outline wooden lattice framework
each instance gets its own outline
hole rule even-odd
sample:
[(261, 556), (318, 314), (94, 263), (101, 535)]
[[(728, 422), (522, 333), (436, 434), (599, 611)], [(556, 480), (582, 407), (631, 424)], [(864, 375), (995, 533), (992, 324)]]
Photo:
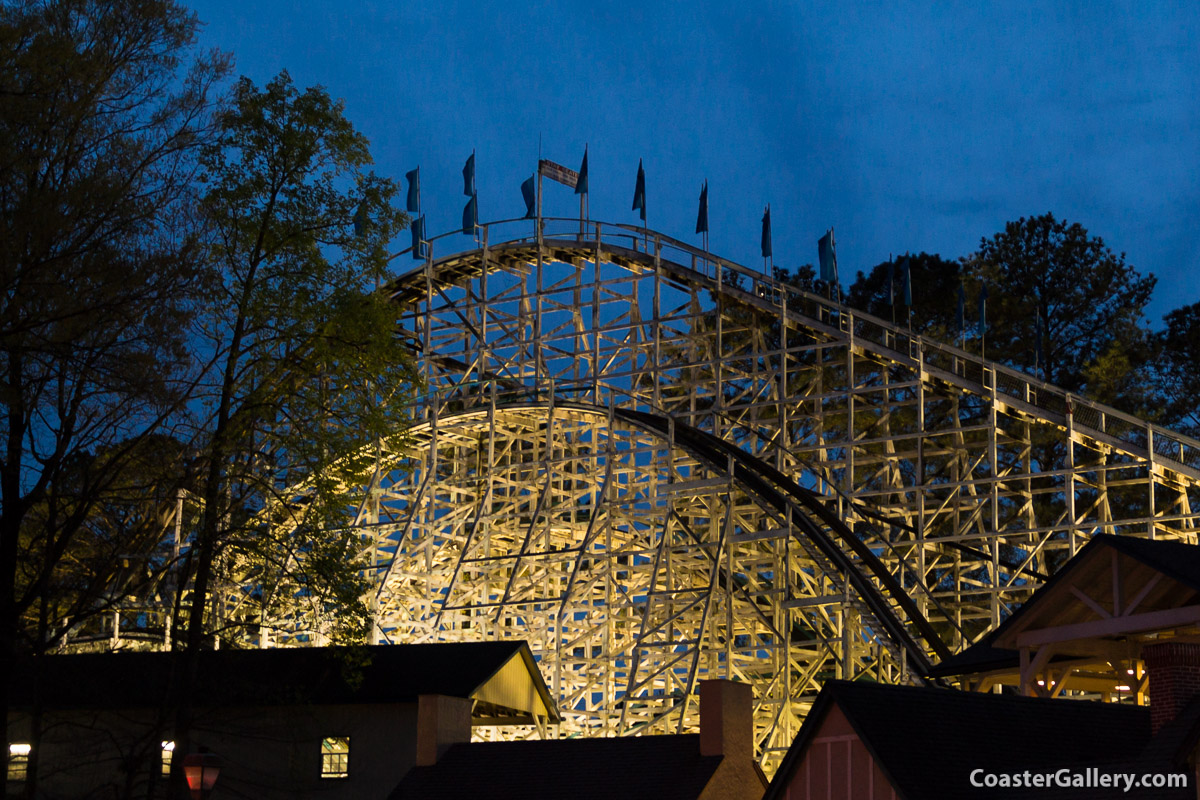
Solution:
[[(1060, 390), (951, 346), (929, 341), (651, 231), (572, 219), (490, 224), (468, 252), (429, 258), (389, 287), (427, 383), (408, 452), (387, 453), (361, 522), (376, 555), (378, 636), (382, 642), (516, 637), (529, 640), (568, 718), (564, 728), (598, 734), (688, 730), (697, 723), (696, 680), (708, 676), (732, 677), (755, 684), (757, 733), (766, 766), (789, 744), (823, 679), (862, 675), (886, 681), (914, 681), (911, 641), (938, 654), (894, 595), (897, 582), (948, 649), (957, 650), (989, 630), (1096, 531), (1193, 539), (1197, 522), (1189, 501), (1200, 475), (1200, 444)], [(802, 504), (773, 502), (709, 437), (733, 444), (767, 470), (815, 493), (867, 552)], [(880, 596), (911, 636), (908, 647), (892, 635), (869, 593)], [(837, 543), (843, 562), (813, 543), (820, 534)], [(883, 581), (862, 558), (874, 555), (894, 581)]]
[[(1195, 540), (1200, 443), (1075, 396), (956, 347), (934, 342), (652, 231), (620, 225), (544, 219), (486, 224), (464, 253), (434, 255), (466, 240), (444, 237), (431, 241), (427, 258), (387, 287), (426, 383), (403, 448), (379, 443), (377, 479), (348, 500), (371, 560), (378, 643), (513, 638), (528, 640), (565, 716), (561, 735), (691, 731), (698, 721), (697, 680), (726, 676), (754, 684), (758, 748), (768, 773), (790, 743), (824, 680), (837, 677), (913, 683), (922, 664), (980, 639), (1096, 532)], [(295, 637), (310, 641), (313, 631), (297, 619)], [(261, 645), (288, 643), (277, 632)]]

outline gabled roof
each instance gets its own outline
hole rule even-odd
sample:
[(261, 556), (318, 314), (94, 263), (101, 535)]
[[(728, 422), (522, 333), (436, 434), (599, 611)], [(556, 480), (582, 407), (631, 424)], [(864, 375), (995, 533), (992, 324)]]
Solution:
[[(365, 646), (348, 648), (281, 648), (205, 651), (199, 654), (199, 676), (195, 703), (209, 707), (413, 702), (423, 693), (476, 699), (518, 715), (522, 713), (558, 718), (555, 705), (526, 643), (517, 641)], [(120, 652), (42, 656), (18, 661), (11, 693), (15, 708), (29, 707), (39, 692), (46, 708), (145, 708), (169, 702), (172, 674), (183, 666), (179, 654), (167, 652)]]
[[(1141, 565), (1145, 574), (1160, 573), (1165, 579), (1141, 603), (1141, 608), (1175, 607), (1195, 603), (1196, 593), (1200, 593), (1200, 546), (1175, 541), (1151, 540), (1137, 537), (1098, 534), (1057, 571), (1054, 576), (983, 640), (934, 666), (926, 673), (926, 677), (941, 677), (1016, 668), (1019, 658), (1017, 650), (998, 644), (1011, 644), (1015, 633), (1047, 616), (1072, 614), (1068, 609), (1078, 607), (1078, 611), (1067, 622), (1073, 622), (1094, 613), (1070, 593), (1068, 588), (1087, 572), (1111, 568), (1104, 560), (1106, 553), (1112, 553)], [(1112, 595), (1111, 580), (1086, 580), (1094, 599), (1110, 604)]]
[(459, 744), (450, 748), (434, 765), (414, 767), (389, 796), (389, 800), (461, 800), (466, 797), (481, 800), (525, 800), (534, 796), (580, 800), (696, 800), (722, 761), (722, 756), (701, 756), (698, 734), (612, 738), (545, 740)]
[(1094, 765), (1109, 766), (1141, 751), (1150, 738), (1149, 708), (1133, 706), (974, 693), (945, 689), (835, 681), (826, 683), (773, 780), (763, 800), (779, 800), (784, 797), (789, 777), (795, 772), (829, 709), (836, 704), (901, 797), (916, 800), (965, 797), (974, 791), (969, 781), (972, 769), (1004, 772)]
[(1200, 592), (1200, 546), (1177, 541), (1155, 540), (1129, 536), (1119, 536), (1108, 534), (1097, 534), (1076, 557), (1077, 558), (1094, 543), (1112, 548), (1131, 557)]
[(925, 672), (925, 677), (934, 678), (983, 673), (999, 670), (1007, 670), (1019, 665), (1019, 653), (1015, 650), (995, 647), (992, 643), (996, 631), (992, 631), (981, 640), (933, 666)]
[(1187, 762), (1200, 742), (1200, 695), (1190, 701), (1169, 721), (1164, 723), (1140, 755), (1145, 760), (1165, 762), (1176, 768), (1187, 769)]
[(1078, 594), (1083, 589), (1093, 604), (1098, 604), (1113, 617), (1124, 617), (1126, 612), (1114, 608), (1114, 568), (1119, 565), (1123, 585), (1118, 604), (1124, 607), (1134, 597), (1140, 597), (1135, 615), (1140, 619), (1148, 612), (1165, 610), (1194, 604), (1195, 595), (1200, 589), (1200, 547), (1173, 541), (1163, 541), (1102, 534), (1095, 536), (1025, 603), (998, 628), (993, 641), (999, 647), (1015, 647), (1018, 636), (1027, 630), (1053, 629), (1095, 619), (1101, 615)]
[[(975, 644), (968, 647), (957, 654), (931, 667), (924, 675), (928, 678), (938, 678), (965, 675), (977, 675), (992, 672), (1011, 672), (1019, 669), (1019, 650), (996, 647), (992, 643), (997, 632), (993, 631)], [(1073, 660), (1071, 655), (1055, 655), (1048, 660), (1050, 664)]]

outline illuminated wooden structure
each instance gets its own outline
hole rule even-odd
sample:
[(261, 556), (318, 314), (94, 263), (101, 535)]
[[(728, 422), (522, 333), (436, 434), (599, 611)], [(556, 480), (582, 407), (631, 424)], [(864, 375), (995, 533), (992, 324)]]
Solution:
[[(1195, 541), (1200, 444), (949, 345), (934, 342), (647, 229), (575, 219), (536, 219), (483, 224), (472, 241), (454, 234), (429, 241), (427, 258), (386, 286), (427, 385), (404, 444), (381, 442), (372, 484), (347, 488), (351, 523), (359, 527), (371, 565), (377, 643), (520, 638), (529, 642), (564, 715), (562, 731), (601, 735), (694, 730), (698, 717), (695, 687), (704, 678), (734, 678), (755, 686), (757, 745), (768, 773), (792, 740), (824, 681), (866, 675), (881, 682), (912, 683), (929, 665), (981, 639), (1097, 532)], [(265, 620), (259, 646), (320, 640), (320, 616), (299, 611), (294, 618)], [(257, 624), (253, 587), (231, 587), (226, 619)]]
[(1144, 648), (1169, 642), (1200, 643), (1200, 546), (1102, 535), (1095, 538), (1026, 604), (983, 641), (930, 671), (934, 677), (956, 677), (965, 687), (986, 691), (997, 685), (1015, 686), (1023, 695), (1052, 697), (1080, 692), (1113, 700), (1128, 698), (1140, 706), (1146, 703), (1148, 692)]
[(564, 728), (599, 734), (693, 729), (697, 680), (730, 676), (755, 685), (758, 743), (767, 765), (789, 744), (824, 679), (861, 676), (908, 683), (924, 662), (977, 641), (1097, 531), (1195, 540), (1192, 498), (1200, 472), (1200, 444), (1065, 392), (949, 345), (928, 341), (652, 231), (570, 219), (484, 225), (476, 247), (452, 255), (455, 240), (434, 240), (427, 260), (388, 287), (428, 385), (406, 452), (381, 452), (379, 479), (361, 495), (359, 519), (377, 564), (378, 640), (396, 642), (515, 637), (529, 640), (565, 714)]
[[(1200, 545), (1100, 534), (1091, 541), (986, 639), (930, 671), (934, 677), (956, 676), (971, 691), (836, 681), (826, 684), (770, 784), (764, 800), (809, 800), (848, 797), (894, 800), (898, 797), (957, 798), (990, 788), (1017, 790), (1020, 797), (1125, 797), (1132, 788), (1152, 797), (1196, 798), (1200, 760)], [(1003, 684), (1019, 687), (1019, 692), (992, 693)]]

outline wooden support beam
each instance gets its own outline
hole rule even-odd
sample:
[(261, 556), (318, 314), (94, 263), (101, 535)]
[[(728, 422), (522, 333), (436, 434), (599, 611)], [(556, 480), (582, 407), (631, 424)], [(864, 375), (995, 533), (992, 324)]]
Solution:
[(1110, 613), (1098, 603), (1076, 586), (1070, 585), (1068, 588), (1073, 595), (1094, 611), (1103, 619), (1111, 618), (1114, 615)]
[(1112, 577), (1113, 616), (1120, 616), (1122, 609), (1122, 584), (1120, 570), (1120, 559), (1118, 551), (1113, 549), (1111, 553)]
[(1132, 615), (1135, 610), (1151, 591), (1156, 587), (1163, 577), (1163, 573), (1156, 572), (1124, 609), (1123, 616), (1127, 616)]
[(1121, 636), (1156, 630), (1168, 629), (1200, 623), (1200, 604), (1172, 609), (1075, 624), (1059, 626), (1028, 631), (1018, 634), (1017, 645), (1022, 648), (1078, 639)]

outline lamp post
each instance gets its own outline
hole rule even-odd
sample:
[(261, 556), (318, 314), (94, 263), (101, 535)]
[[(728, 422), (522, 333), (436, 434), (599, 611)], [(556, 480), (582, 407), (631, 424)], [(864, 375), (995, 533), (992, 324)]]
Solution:
[(220, 759), (216, 755), (206, 752), (188, 754), (184, 759), (182, 764), (186, 780), (193, 800), (203, 800), (209, 797), (219, 773), (221, 765)]

